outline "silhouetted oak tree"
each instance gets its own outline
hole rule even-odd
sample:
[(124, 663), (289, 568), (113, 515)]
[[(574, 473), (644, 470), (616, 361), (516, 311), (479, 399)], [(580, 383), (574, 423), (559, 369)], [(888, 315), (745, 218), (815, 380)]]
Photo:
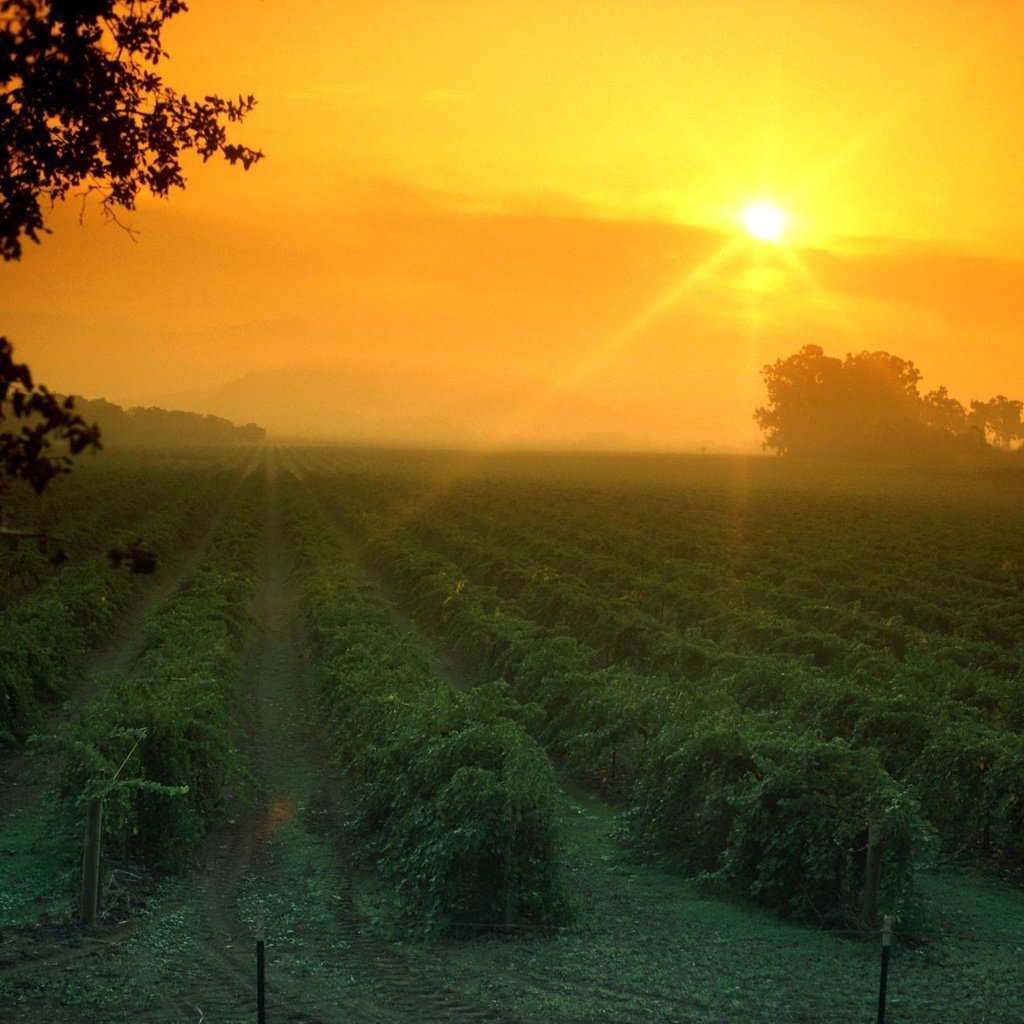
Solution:
[(955, 436), (965, 434), (969, 427), (966, 410), (958, 400), (950, 396), (944, 384), (937, 389), (929, 392), (923, 398), (925, 419), (929, 427)]
[[(765, 434), (764, 446), (780, 453), (807, 456), (871, 456), (929, 454), (949, 449), (950, 440), (967, 434), (970, 423), (961, 404), (949, 396), (944, 386), (921, 397), (918, 388), (920, 374), (912, 362), (883, 351), (848, 354), (844, 360), (827, 356), (819, 345), (806, 345), (798, 352), (763, 368), (769, 403), (755, 410), (755, 419)], [(1006, 436), (1002, 420), (987, 406), (972, 416), (986, 416), (985, 427), (996, 437)]]
[(844, 420), (837, 403), (841, 391), (843, 367), (841, 360), (827, 356), (819, 345), (805, 345), (800, 351), (791, 356), (764, 367), (762, 371), (768, 391), (768, 404), (755, 410), (755, 419), (765, 435), (764, 446), (782, 454), (823, 454), (831, 450), (844, 429)]
[[(242, 120), (256, 102), (251, 95), (229, 101), (213, 95), (196, 102), (165, 85), (156, 68), (164, 56), (160, 32), (169, 18), (188, 9), (181, 0), (0, 0), (0, 252), (5, 260), (20, 259), (24, 237), (38, 243), (46, 229), (44, 211), (70, 194), (97, 195), (106, 216), (116, 219), (118, 209), (132, 210), (140, 190), (163, 196), (186, 183), (180, 158), (190, 149), (206, 160), (217, 154), (248, 169), (263, 153), (227, 140), (227, 125)], [(99, 444), (99, 431), (78, 417), (70, 400), (58, 401), (46, 388), (34, 384), (28, 367), (14, 362), (9, 341), (0, 338), (0, 479), (23, 478), (40, 492), (54, 474), (68, 470), (71, 458), (53, 454), (53, 442), (67, 442), (70, 455)]]
[(999, 395), (987, 401), (971, 400), (967, 422), (982, 431), (996, 447), (1009, 451), (1016, 442), (1024, 440), (1024, 423), (1022, 417), (1024, 402)]

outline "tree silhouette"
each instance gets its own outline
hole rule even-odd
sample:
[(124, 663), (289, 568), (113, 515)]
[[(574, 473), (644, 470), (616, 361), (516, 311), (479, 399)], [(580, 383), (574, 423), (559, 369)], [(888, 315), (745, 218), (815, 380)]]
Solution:
[(896, 424), (919, 421), (921, 414), (921, 401), (917, 386), (921, 375), (912, 362), (883, 351), (869, 352), (847, 355), (843, 365), (842, 388), (845, 414), (867, 424)]
[(922, 375), (910, 361), (883, 351), (848, 354), (844, 360), (827, 356), (818, 345), (805, 345), (800, 351), (763, 368), (769, 403), (755, 410), (754, 417), (765, 434), (764, 447), (782, 454), (816, 457), (826, 456), (953, 455), (962, 457), (986, 450), (985, 437), (997, 448), (1008, 450), (1024, 439), (1023, 402), (999, 396), (986, 402), (971, 401), (970, 413), (942, 386), (921, 396), (917, 387)]
[(987, 401), (971, 401), (967, 420), (969, 424), (982, 430), (995, 446), (1005, 450), (1013, 448), (1015, 442), (1024, 440), (1024, 424), (1021, 417), (1024, 404), (1021, 400), (1011, 400), (1001, 394)]
[(953, 435), (964, 434), (968, 428), (967, 413), (962, 404), (948, 394), (947, 388), (943, 385), (925, 395), (923, 400), (925, 421), (929, 427)]
[(820, 346), (806, 345), (797, 353), (763, 368), (763, 374), (768, 392), (769, 405), (755, 409), (755, 419), (766, 435), (764, 447), (774, 449), (780, 454), (823, 454), (834, 448), (837, 432), (842, 429), (842, 418), (838, 404), (841, 388), (842, 363), (839, 359), (826, 356)]
[[(97, 195), (105, 215), (116, 220), (118, 210), (132, 210), (140, 190), (164, 197), (186, 183), (180, 159), (186, 151), (194, 151), (205, 161), (217, 154), (248, 169), (263, 153), (227, 140), (227, 125), (241, 121), (256, 103), (251, 95), (228, 101), (212, 94), (196, 102), (166, 86), (156, 69), (164, 53), (160, 35), (167, 20), (188, 8), (179, 0), (0, 0), (0, 254), (6, 260), (21, 259), (24, 237), (38, 243), (46, 232), (44, 211), (70, 194)], [(20, 428), (0, 423), (0, 479), (27, 479), (38, 492), (55, 474), (69, 469), (70, 456), (99, 443), (99, 429), (85, 425), (68, 399), (61, 403), (43, 386), (34, 384), (28, 366), (14, 362), (9, 341), (0, 338), (0, 421), (16, 421)], [(54, 442), (67, 443), (69, 456), (54, 455)]]
[[(34, 385), (28, 367), (13, 360), (12, 349), (6, 338), (0, 337), (0, 422), (9, 408), (14, 418), (23, 421), (20, 431), (0, 430), (0, 460), (7, 477), (24, 479), (36, 493), (41, 493), (54, 476), (69, 469), (71, 456), (89, 447), (98, 445), (98, 429), (89, 426), (75, 412), (71, 398), (59, 399), (42, 386)], [(53, 454), (53, 439), (66, 442), (70, 455)]]

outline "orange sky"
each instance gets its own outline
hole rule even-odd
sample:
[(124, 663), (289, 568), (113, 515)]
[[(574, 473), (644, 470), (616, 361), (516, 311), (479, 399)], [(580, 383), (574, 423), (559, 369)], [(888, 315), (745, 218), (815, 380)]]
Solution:
[[(146, 200), (130, 218), (137, 243), (88, 208), (80, 227), (78, 206), (53, 213), (54, 234), (0, 271), (0, 329), (49, 386), (128, 404), (164, 403), (260, 422), (277, 434), (301, 431), (350, 439), (753, 449), (760, 441), (751, 412), (764, 398), (760, 366), (813, 341), (835, 355), (879, 347), (916, 361), (927, 389), (945, 383), (958, 398), (1024, 397), (1024, 87), (1024, 5), (1005, 0), (809, 2), (663, 0), (487, 3), (476, 0), (376, 0), (372, 3), (195, 0), (167, 33), (166, 79), (187, 93), (255, 93), (261, 104), (236, 137), (263, 148), (268, 158), (249, 173), (219, 165), (195, 166), (186, 191), (165, 202)], [(737, 222), (744, 204), (769, 198), (790, 212), (791, 225), (779, 246), (748, 240)]]

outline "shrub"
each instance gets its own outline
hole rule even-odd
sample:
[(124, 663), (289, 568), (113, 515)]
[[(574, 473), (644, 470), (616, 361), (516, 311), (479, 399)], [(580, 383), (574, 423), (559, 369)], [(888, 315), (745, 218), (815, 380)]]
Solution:
[(931, 834), (913, 799), (884, 771), (874, 751), (854, 749), (841, 740), (825, 741), (811, 735), (796, 735), (759, 722), (722, 717), (686, 727), (669, 725), (654, 739), (637, 775), (633, 806), (626, 816), (626, 834), (639, 849), (666, 854), (687, 871), (724, 882), (748, 896), (784, 914), (832, 925), (851, 925), (859, 919), (869, 833), (880, 843), (883, 859), (881, 905), (896, 913), (905, 911), (913, 902), (913, 871), (929, 845)]

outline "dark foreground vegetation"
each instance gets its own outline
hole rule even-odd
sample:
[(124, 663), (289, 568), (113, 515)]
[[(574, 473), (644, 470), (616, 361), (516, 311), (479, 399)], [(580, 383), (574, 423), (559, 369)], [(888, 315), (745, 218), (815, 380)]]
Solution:
[[(173, 455), (145, 462), (106, 455), (11, 509), (23, 522), (36, 515), (43, 538), (8, 538), (0, 554), (3, 616), (0, 912), (14, 949), (46, 935), (54, 972), (26, 981), (0, 964), (0, 1002), (63, 1014), (58, 976), (74, 943), (76, 869), (85, 803), (104, 797), (109, 875), (145, 879), (100, 927), (138, 929), (113, 962), (145, 979), (131, 998), (156, 1021), (175, 978), (174, 958), (198, 955), (186, 926), (198, 906), (193, 873), (252, 803), (273, 790), (276, 760), (262, 749), (282, 704), (250, 688), (268, 549), (292, 565), (286, 577), (309, 674), (309, 746), (284, 761), (310, 792), (301, 808), (270, 810), (230, 903), (248, 930), (258, 894), (275, 910), (268, 942), (279, 951), (278, 976), (313, 970), (318, 995), (337, 1007), (386, 981), (381, 957), (410, 978), (444, 978), (452, 993), (503, 1020), (871, 1020), (881, 915), (893, 915), (899, 942), (892, 1019), (1013, 1023), (1024, 1017), (1020, 991), (1024, 769), (1021, 639), (1024, 625), (1024, 476), (1001, 464), (949, 472), (760, 459), (647, 456), (501, 456), (295, 449), (258, 468), (246, 451)], [(145, 600), (154, 580), (113, 564), (107, 550), (142, 543), (165, 565), (185, 558), (175, 590), (146, 610), (136, 653), (122, 671), (89, 673), (85, 662)], [(50, 783), (56, 802), (19, 797), (26, 772)], [(78, 979), (113, 1021), (118, 997)], [(307, 701), (296, 677), (278, 681)]]

